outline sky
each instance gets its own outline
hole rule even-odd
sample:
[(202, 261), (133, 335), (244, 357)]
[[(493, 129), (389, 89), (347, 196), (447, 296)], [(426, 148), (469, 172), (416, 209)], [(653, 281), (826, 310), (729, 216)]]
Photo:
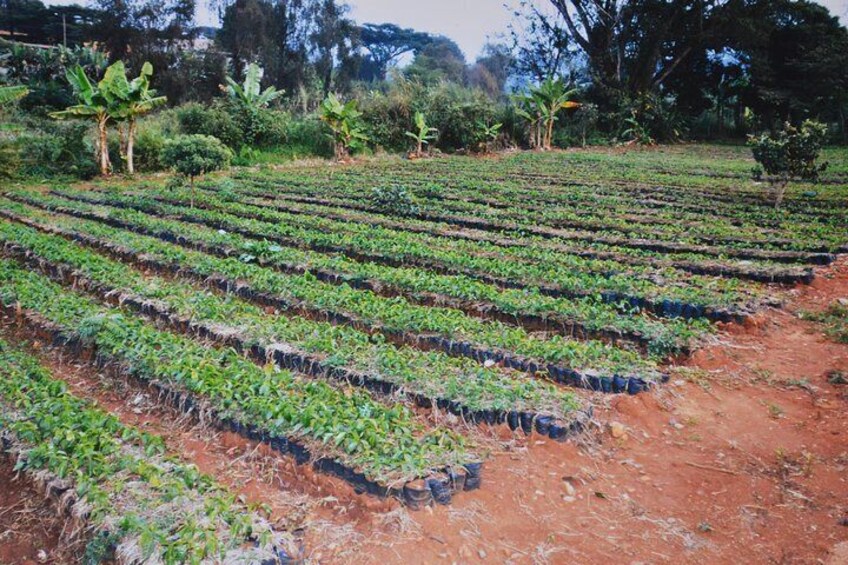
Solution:
[[(457, 42), (469, 60), (474, 60), (480, 53), (488, 38), (497, 39), (497, 35), (505, 33), (512, 16), (510, 11), (503, 6), (504, 2), (515, 4), (518, 0), (426, 0), (414, 2), (393, 0), (347, 0), (352, 9), (350, 16), (359, 23), (381, 23), (388, 22), (435, 34), (445, 35)], [(843, 23), (848, 24), (848, 0), (820, 0), (834, 14), (840, 16)], [(217, 25), (216, 15), (208, 9), (206, 0), (198, 0), (199, 10), (197, 20), (199, 25)], [(49, 4), (64, 4), (79, 3), (81, 0), (55, 0)]]

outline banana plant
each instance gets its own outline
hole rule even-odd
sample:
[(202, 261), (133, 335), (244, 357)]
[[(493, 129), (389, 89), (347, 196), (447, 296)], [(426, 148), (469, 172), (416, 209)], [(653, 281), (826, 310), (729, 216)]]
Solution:
[(96, 84), (92, 83), (81, 66), (78, 65), (66, 72), (66, 78), (72, 87), (78, 103), (58, 112), (54, 112), (49, 115), (55, 119), (89, 119), (95, 121), (97, 125), (98, 135), (95, 147), (95, 157), (99, 162), (101, 175), (108, 175), (111, 169), (107, 140), (108, 126), (115, 110), (114, 98), (111, 94), (107, 94), (110, 89), (108, 81), (114, 80), (115, 72), (110, 73), (108, 68), (103, 80)]
[(320, 113), (320, 119), (328, 125), (332, 132), (331, 137), (334, 142), (335, 156), (338, 161), (347, 160), (350, 156), (350, 151), (369, 139), (365, 134), (359, 119), (363, 114), (357, 109), (356, 100), (351, 100), (344, 104), (331, 92), (322, 102), (319, 109)]
[(560, 78), (554, 79), (550, 76), (536, 88), (536, 95), (541, 101), (541, 106), (546, 124), (543, 148), (549, 150), (552, 146), (552, 140), (554, 123), (558, 120), (557, 116), (560, 110), (577, 108), (581, 104), (569, 100), (577, 91), (577, 89), (568, 89), (564, 81)]
[(115, 118), (127, 122), (127, 128), (126, 136), (121, 132), (121, 143), (123, 156), (126, 162), (127, 172), (134, 175), (134, 143), (137, 130), (137, 121), (139, 117), (166, 103), (167, 99), (165, 96), (156, 96), (156, 91), (150, 88), (149, 80), (153, 72), (152, 64), (145, 62), (138, 77), (128, 82), (125, 71), (120, 73), (124, 66), (119, 60), (121, 64), (116, 73), (113, 85), (113, 89), (118, 97)]
[(254, 109), (258, 109), (266, 107), (274, 100), (284, 95), (285, 90), (278, 90), (274, 87), (270, 86), (261, 92), (261, 78), (263, 70), (259, 65), (252, 63), (248, 66), (243, 84), (238, 84), (233, 78), (228, 76), (225, 79), (227, 83), (225, 90), (229, 97), (248, 108)]
[(416, 141), (415, 157), (421, 157), (423, 153), (423, 146), (429, 144), (430, 140), (436, 139), (437, 135), (438, 129), (434, 127), (430, 127), (426, 122), (425, 115), (421, 112), (416, 112), (414, 116), (415, 126), (417, 131), (408, 131), (404, 134)]
[(549, 151), (552, 147), (553, 128), (559, 113), (563, 109), (570, 109), (580, 107), (579, 103), (568, 100), (576, 93), (576, 89), (567, 89), (566, 83), (560, 78), (549, 77), (538, 85), (530, 88), (530, 92), (513, 97), (516, 104), (516, 113), (531, 124), (531, 145)]
[(476, 134), (480, 147), (484, 153), (488, 153), (490, 149), (490, 145), (498, 136), (503, 125), (501, 122), (490, 125), (482, 121), (478, 121), (476, 125), (477, 129)]
[(536, 98), (530, 93), (519, 93), (512, 96), (516, 114), (527, 122), (530, 130), (529, 141), (531, 148), (540, 148), (542, 144), (542, 116)]

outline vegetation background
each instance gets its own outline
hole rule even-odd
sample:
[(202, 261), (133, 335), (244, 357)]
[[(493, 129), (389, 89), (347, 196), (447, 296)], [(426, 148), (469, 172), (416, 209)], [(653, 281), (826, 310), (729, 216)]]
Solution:
[[(0, 138), (0, 175), (17, 178), (63, 176), (86, 178), (101, 172), (155, 171), (164, 168), (161, 156), (166, 140), (181, 135), (215, 136), (233, 152), (235, 165), (274, 163), (301, 157), (344, 157), (368, 152), (482, 152), (516, 147), (545, 149), (593, 144), (652, 143), (697, 139), (733, 141), (811, 119), (824, 123), (827, 143), (848, 143), (848, 31), (826, 7), (810, 1), (720, 0), (604, 0), (521, 0), (497, 9), (512, 10), (510, 30), (469, 63), (454, 40), (388, 23), (357, 23), (350, 16), (350, 7), (336, 0), (216, 0), (208, 7), (220, 14), (221, 28), (200, 27), (194, 24), (199, 5), (195, 0), (96, 0), (85, 6), (47, 6), (39, 0), (0, 1), (0, 84), (26, 86), (27, 94), (15, 106), (5, 105)], [(148, 89), (163, 102), (145, 109), (145, 119), (113, 118), (107, 129), (107, 171), (103, 171), (96, 124), (77, 121), (58, 122), (50, 117), (80, 103), (78, 89), (65, 77), (78, 67), (96, 85), (116, 61), (123, 62), (129, 76), (141, 75), (145, 63), (152, 67)], [(331, 96), (353, 117), (327, 119)], [(257, 88), (253, 99), (232, 87)], [(135, 157), (127, 160), (125, 136)], [(415, 132), (428, 132), (420, 144)]]

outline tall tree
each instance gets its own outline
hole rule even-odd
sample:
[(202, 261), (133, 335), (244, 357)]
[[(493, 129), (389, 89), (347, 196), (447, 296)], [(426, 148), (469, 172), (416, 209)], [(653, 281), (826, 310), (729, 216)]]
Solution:
[(346, 69), (346, 64), (350, 63), (356, 43), (358, 31), (353, 21), (346, 17), (350, 7), (343, 4), (339, 4), (334, 0), (322, 0), (315, 5), (314, 27), (309, 37), (315, 69), (322, 86), (322, 94), (325, 99), (333, 87), (334, 69), (341, 70)]
[(576, 61), (575, 52), (577, 48), (572, 41), (563, 19), (559, 14), (543, 11), (533, 0), (521, 0), (513, 9), (514, 18), (509, 25), (509, 38), (514, 56), (513, 69), (518, 77), (533, 83), (542, 82), (546, 77), (572, 74)]
[[(114, 116), (115, 106), (115, 98), (111, 92), (111, 86), (118, 73), (114, 65), (107, 69), (103, 79), (97, 84), (92, 83), (81, 66), (77, 66), (67, 73), (67, 80), (72, 86), (78, 102), (62, 111), (52, 113), (51, 116), (56, 119), (87, 119), (92, 120), (96, 123), (98, 132), (95, 154), (96, 158), (99, 162), (102, 176), (109, 175), (111, 168), (107, 139), (108, 131), (108, 125)], [(121, 69), (123, 72), (123, 63), (120, 63)]]
[(234, 75), (239, 78), (247, 65), (256, 62), (265, 69), (264, 82), (284, 88), (289, 92), (296, 92), (305, 82), (310, 71), (309, 52), (310, 35), (313, 31), (314, 0), (237, 0), (227, 4), (223, 11), (222, 28), (216, 39), (219, 45), (230, 54)]
[(745, 57), (750, 78), (747, 103), (763, 117), (767, 125), (775, 125), (787, 120), (797, 121), (810, 116), (838, 119), (845, 131), (845, 108), (848, 98), (848, 30), (821, 5), (805, 0), (755, 0), (743, 3), (729, 23), (730, 27), (726, 42), (740, 51)]
[(165, 104), (166, 97), (157, 95), (155, 90), (151, 89), (149, 80), (153, 73), (153, 67), (149, 62), (145, 62), (138, 77), (129, 82), (123, 64), (119, 62), (111, 67), (117, 69), (108, 87), (114, 100), (112, 114), (114, 119), (126, 122), (127, 126), (126, 136), (121, 135), (124, 157), (126, 161), (127, 171), (131, 175), (135, 173), (134, 160), (134, 146), (138, 119), (143, 115), (148, 113), (157, 107)]
[(365, 23), (359, 30), (360, 42), (368, 52), (375, 68), (374, 77), (379, 80), (385, 80), (389, 66), (404, 54), (419, 51), (431, 42), (432, 38), (429, 34), (408, 28), (402, 28), (394, 24), (388, 23), (379, 24)]
[(414, 60), (404, 71), (405, 75), (426, 84), (430, 84), (442, 81), (464, 84), (466, 66), (464, 54), (457, 44), (452, 40), (443, 36), (434, 36), (429, 43), (416, 53)]
[(634, 98), (657, 90), (692, 52), (700, 47), (715, 29), (713, 15), (727, 0), (549, 0), (563, 20), (571, 38), (586, 56), (593, 81), (608, 97), (627, 95)]
[(508, 46), (501, 44), (495, 44), (487, 43), (484, 47), (482, 54), (468, 71), (468, 79), (469, 85), (486, 91), (490, 96), (497, 97), (503, 94), (506, 84), (509, 79), (515, 60)]

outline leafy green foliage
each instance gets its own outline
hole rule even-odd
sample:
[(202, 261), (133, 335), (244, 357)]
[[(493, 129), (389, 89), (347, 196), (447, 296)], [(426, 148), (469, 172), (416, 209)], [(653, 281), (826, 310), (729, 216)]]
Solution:
[[(471, 456), (466, 450), (464, 438), (444, 428), (425, 429), (409, 410), (400, 405), (386, 406), (375, 401), (366, 392), (341, 390), (316, 380), (299, 378), (287, 371), (280, 371), (272, 366), (260, 367), (242, 357), (232, 349), (211, 349), (188, 338), (157, 330), (153, 325), (64, 290), (44, 277), (21, 269), (8, 261), (0, 261), (0, 298), (6, 305), (15, 304), (37, 312), (72, 335), (82, 324), (93, 329), (88, 335), (101, 354), (131, 369), (132, 373), (144, 379), (156, 380), (176, 386), (209, 403), (221, 416), (235, 419), (245, 425), (253, 424), (265, 433), (301, 439), (376, 480), (410, 479), (427, 475), (431, 469), (467, 462)], [(95, 326), (88, 325), (86, 319), (99, 318)]]
[[(455, 400), (475, 409), (519, 409), (564, 416), (579, 405), (574, 396), (543, 381), (506, 374), (495, 368), (482, 368), (471, 360), (458, 359), (436, 352), (420, 352), (408, 347), (396, 347), (381, 338), (355, 329), (295, 316), (268, 316), (260, 307), (231, 296), (208, 293), (201, 287), (144, 275), (136, 269), (97, 254), (55, 235), (41, 234), (29, 228), (0, 221), (0, 242), (15, 242), (44, 260), (62, 268), (70, 268), (108, 289), (166, 305), (172, 312), (216, 327), (238, 329), (247, 343), (260, 342), (267, 345), (284, 343), (322, 358), (328, 366), (343, 366), (388, 380), (405, 389), (428, 397)], [(82, 338), (92, 338), (100, 332), (106, 320), (102, 316), (85, 320), (76, 330)], [(83, 229), (88, 222), (73, 222)], [(253, 252), (265, 254), (258, 248)]]
[(537, 85), (531, 87), (527, 93), (517, 95), (513, 97), (517, 113), (529, 123), (531, 130), (531, 146), (548, 150), (552, 148), (554, 125), (559, 119), (560, 110), (580, 107), (580, 104), (570, 100), (576, 93), (578, 89), (568, 89), (564, 79), (549, 77)]
[(423, 146), (429, 144), (430, 141), (437, 138), (438, 129), (427, 124), (425, 116), (422, 112), (416, 112), (414, 116), (415, 130), (405, 132), (406, 136), (412, 138), (416, 144), (415, 155), (420, 157), (423, 152)]
[(14, 86), (0, 86), (0, 106), (11, 103), (24, 97), (29, 93), (29, 89), (25, 86), (21, 85), (16, 85)]
[(621, 137), (631, 143), (647, 146), (652, 146), (656, 144), (655, 140), (651, 135), (648, 127), (641, 122), (636, 111), (632, 111), (631, 115), (624, 119), (625, 130), (624, 128), (621, 134)]
[[(481, 346), (509, 350), (521, 356), (534, 358), (550, 363), (565, 363), (576, 370), (587, 369), (637, 371), (649, 376), (656, 366), (652, 360), (642, 360), (635, 352), (622, 348), (612, 348), (598, 341), (580, 342), (556, 335), (546, 339), (539, 339), (520, 327), (512, 327), (498, 322), (482, 321), (461, 311), (445, 308), (436, 309), (409, 303), (406, 299), (380, 297), (371, 292), (363, 292), (344, 286), (340, 287), (318, 281), (309, 275), (287, 275), (268, 271), (250, 263), (218, 259), (187, 251), (179, 254), (181, 264), (196, 269), (205, 276), (216, 274), (235, 280), (249, 281), (256, 290), (291, 299), (316, 312), (341, 312), (361, 318), (362, 323), (374, 324), (389, 330), (440, 334), (446, 337), (468, 341)], [(218, 228), (236, 232), (252, 225), (256, 234), (268, 238), (296, 228), (287, 226), (285, 222), (273, 223), (243, 219), (204, 209), (192, 210), (182, 206), (162, 206), (161, 210), (172, 210), (180, 217), (208, 222)], [(363, 234), (355, 240), (369, 243), (370, 247), (384, 247), (386, 243)], [(416, 241), (411, 238), (403, 243), (406, 247), (431, 248), (432, 242)], [(175, 262), (173, 246), (167, 245), (162, 250), (164, 259)], [(141, 198), (136, 204), (149, 211), (162, 205), (146, 205)], [(191, 196), (184, 193), (180, 198), (181, 204), (190, 204)], [(206, 207), (214, 202), (213, 196), (203, 195)], [(147, 252), (153, 253), (153, 247), (147, 245)], [(424, 239), (418, 234), (413, 234), (418, 239)], [(495, 259), (493, 263), (505, 263)]]
[[(61, 478), (72, 480), (77, 491), (90, 507), (90, 521), (96, 533), (86, 548), (85, 557), (94, 564), (112, 556), (114, 544), (140, 535), (145, 559), (161, 560), (169, 564), (193, 562), (209, 559), (226, 561), (230, 551), (240, 550), (249, 537), (264, 540), (253, 556), (258, 560), (269, 554), (269, 541), (284, 542), (283, 538), (269, 529), (238, 500), (196, 469), (165, 457), (163, 439), (123, 425), (116, 417), (71, 394), (64, 382), (56, 379), (34, 358), (0, 340), (0, 427), (13, 433), (25, 451), (16, 466), (17, 470), (30, 471), (45, 470)], [(0, 261), (0, 269), (5, 275), (16, 271), (10, 264)], [(124, 487), (133, 482), (133, 489)]]
[(112, 113), (114, 119), (127, 122), (126, 136), (122, 136), (122, 152), (127, 164), (127, 171), (130, 175), (135, 173), (134, 154), (134, 148), (137, 131), (137, 121), (139, 117), (166, 103), (166, 97), (156, 95), (156, 91), (150, 88), (150, 78), (153, 72), (152, 64), (145, 62), (138, 77), (131, 81), (127, 79), (123, 65), (114, 65), (107, 70), (107, 75), (111, 72), (115, 72), (115, 77), (112, 81), (112, 90), (116, 95), (115, 108)]
[(215, 137), (200, 135), (187, 135), (166, 141), (162, 149), (161, 160), (164, 165), (172, 169), (179, 174), (188, 177), (193, 184), (195, 177), (227, 167), (232, 159), (232, 152)]
[(350, 157), (351, 150), (359, 148), (368, 140), (361, 122), (362, 113), (357, 109), (357, 100), (351, 100), (344, 104), (331, 92), (322, 102), (319, 109), (320, 119), (330, 127), (335, 147), (335, 155), (337, 160), (341, 161)]
[(400, 184), (389, 184), (391, 185), (373, 187), (371, 190), (370, 199), (375, 208), (386, 213), (398, 215), (410, 215), (416, 213), (418, 209), (413, 193), (405, 186)]
[[(208, 106), (192, 103), (179, 107), (175, 112), (182, 133), (192, 135), (209, 135), (217, 138), (236, 153), (245, 147), (252, 149), (282, 147), (292, 141), (297, 142), (297, 138), (290, 139), (290, 130), (293, 120), (288, 112), (277, 109), (251, 107), (234, 100), (228, 99)], [(324, 137), (320, 131), (317, 136)]]
[(496, 140), (504, 124), (500, 122), (491, 125), (484, 122), (477, 122), (477, 137), (479, 146), (484, 153), (488, 153), (492, 142)]
[(56, 45), (49, 49), (16, 43), (6, 43), (0, 38), (0, 58), (5, 69), (5, 82), (27, 86), (29, 93), (19, 104), (22, 109), (32, 115), (43, 117), (52, 111), (65, 108), (75, 103), (75, 96), (70, 85), (66, 79), (66, 73), (79, 64), (89, 76), (101, 76), (108, 63), (103, 52), (84, 46), (68, 47)]
[(817, 160), (826, 139), (827, 127), (815, 121), (805, 120), (799, 128), (787, 123), (776, 133), (764, 134), (757, 138), (752, 137), (749, 141), (754, 158), (767, 174), (776, 209), (781, 205), (788, 182), (792, 179), (816, 181), (820, 172), (826, 169), (827, 163), (818, 164)]
[[(558, 299), (541, 295), (538, 291), (501, 289), (466, 276), (448, 276), (413, 267), (397, 268), (372, 262), (362, 263), (347, 258), (254, 241), (234, 233), (220, 233), (216, 230), (155, 217), (130, 210), (112, 212), (137, 229), (158, 233), (178, 234), (193, 242), (217, 248), (232, 249), (232, 255), (247, 254), (270, 266), (283, 269), (291, 265), (307, 265), (311, 268), (333, 271), (346, 278), (372, 280), (379, 285), (389, 285), (405, 290), (408, 294), (432, 293), (467, 301), (471, 303), (489, 303), (508, 313), (532, 313), (544, 316), (561, 316), (577, 321), (591, 328), (613, 327), (624, 332), (635, 332), (646, 337), (658, 353), (677, 350), (702, 330), (702, 325), (668, 321), (663, 324), (641, 316), (623, 316), (617, 306), (601, 304), (593, 297), (577, 300)], [(82, 210), (91, 210), (89, 205), (67, 201), (58, 201)], [(586, 288), (595, 283), (589, 277), (580, 277), (576, 283)], [(120, 232), (98, 229), (97, 234), (111, 239)], [(384, 248), (392, 242), (382, 238), (374, 242), (376, 247)], [(48, 204), (58, 200), (40, 196), (38, 201)], [(408, 248), (415, 244), (405, 241), (401, 245)], [(85, 223), (87, 234), (92, 228), (91, 224)], [(291, 220), (279, 220), (294, 223), (296, 217), (291, 215)], [(504, 270), (518, 276), (518, 270)], [(156, 246), (164, 254), (167, 247)], [(82, 229), (73, 221), (71, 228)], [(329, 228), (323, 225), (320, 230), (325, 233)], [(468, 258), (470, 251), (466, 250), (464, 257)], [(475, 265), (473, 261), (468, 261), (467, 266)], [(304, 241), (309, 241), (304, 230)], [(577, 264), (571, 269), (580, 269)]]
[(246, 69), (244, 83), (240, 85), (231, 77), (226, 77), (226, 92), (231, 99), (248, 108), (256, 110), (267, 107), (273, 101), (283, 96), (285, 92), (272, 86), (267, 87), (263, 92), (261, 89), (261, 80), (263, 72), (262, 67), (252, 62)]

